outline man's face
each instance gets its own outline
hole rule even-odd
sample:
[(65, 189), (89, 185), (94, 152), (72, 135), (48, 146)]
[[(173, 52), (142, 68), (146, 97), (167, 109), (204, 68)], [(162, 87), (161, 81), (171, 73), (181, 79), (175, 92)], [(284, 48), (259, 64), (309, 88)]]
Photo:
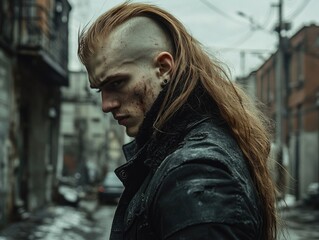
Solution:
[(145, 115), (150, 109), (154, 101), (161, 90), (161, 85), (162, 79), (159, 73), (159, 69), (155, 64), (154, 59), (137, 56), (128, 55), (124, 49), (114, 48), (109, 44), (100, 47), (92, 57), (90, 66), (88, 66), (90, 77), (91, 86), (98, 89), (101, 93), (102, 99), (102, 110), (106, 113), (111, 112), (119, 124), (126, 127), (127, 136), (135, 137), (143, 121)]

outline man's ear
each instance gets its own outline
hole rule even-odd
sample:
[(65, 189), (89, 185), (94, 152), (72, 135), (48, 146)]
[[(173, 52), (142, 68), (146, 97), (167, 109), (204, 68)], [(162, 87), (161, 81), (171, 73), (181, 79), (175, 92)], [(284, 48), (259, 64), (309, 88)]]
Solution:
[(166, 79), (167, 80), (169, 81), (171, 77), (171, 74), (173, 70), (174, 66), (174, 60), (172, 55), (168, 52), (162, 52), (158, 54), (156, 58), (156, 66), (157, 66), (159, 70), (158, 73), (158, 77), (162, 80)]

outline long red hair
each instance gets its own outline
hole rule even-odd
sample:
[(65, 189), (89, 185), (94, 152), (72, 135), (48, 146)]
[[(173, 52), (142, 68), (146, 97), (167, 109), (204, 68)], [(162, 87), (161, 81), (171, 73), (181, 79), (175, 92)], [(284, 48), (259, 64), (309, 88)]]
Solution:
[[(78, 55), (83, 64), (87, 65), (90, 58), (94, 52), (98, 42), (107, 36), (113, 28), (134, 17), (141, 16), (146, 16), (152, 19), (160, 25), (167, 33), (171, 40), (174, 47), (173, 55), (175, 63), (167, 93), (161, 106), (160, 111), (154, 125), (159, 130), (187, 100), (199, 83), (201, 84), (216, 104), (220, 111), (221, 116), (225, 119), (245, 156), (249, 167), (250, 173), (262, 202), (263, 210), (263, 238), (266, 240), (272, 240), (276, 238), (277, 230), (276, 223), (277, 221), (275, 207), (275, 188), (272, 181), (268, 167), (268, 162), (270, 150), (270, 139), (269, 124), (266, 118), (247, 95), (234, 83), (229, 79), (228, 75), (219, 62), (211, 57), (204, 49), (199, 42), (190, 35), (182, 24), (173, 16), (169, 13), (153, 5), (137, 3), (123, 3), (100, 16), (91, 27), (82, 31), (79, 36), (79, 42)], [(181, 93), (177, 97), (173, 95), (177, 90)]]

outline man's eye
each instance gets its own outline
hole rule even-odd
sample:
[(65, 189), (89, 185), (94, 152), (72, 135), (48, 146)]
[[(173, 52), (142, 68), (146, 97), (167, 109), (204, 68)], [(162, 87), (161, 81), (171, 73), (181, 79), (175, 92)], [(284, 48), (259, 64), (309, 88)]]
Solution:
[(110, 87), (115, 88), (119, 87), (124, 81), (125, 80), (118, 80), (116, 81), (115, 81), (111, 83), (110, 82)]

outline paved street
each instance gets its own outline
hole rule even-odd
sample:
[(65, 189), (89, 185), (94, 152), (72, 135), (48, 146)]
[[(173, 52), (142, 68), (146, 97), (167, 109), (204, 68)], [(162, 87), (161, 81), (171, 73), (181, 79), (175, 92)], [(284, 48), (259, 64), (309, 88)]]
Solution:
[[(91, 239), (98, 240), (105, 240), (109, 239), (111, 224), (116, 205), (105, 205), (101, 206), (97, 205), (96, 200), (81, 201), (79, 208), (75, 208), (66, 206), (51, 206), (35, 213), (26, 221), (15, 223), (0, 232), (0, 240), (85, 240)], [(319, 240), (319, 210), (308, 208), (299, 208), (293, 207), (281, 210), (281, 215), (284, 221), (283, 226), (284, 226), (283, 235), (280, 236), (279, 240)]]
[(111, 223), (115, 209), (115, 205), (103, 206), (97, 206), (96, 201), (84, 201), (80, 203), (80, 207), (76, 208), (65, 206), (51, 206), (35, 213), (26, 221), (19, 222), (12, 224), (0, 232), (0, 240), (39, 240), (37, 239), (46, 240), (86, 240), (90, 239), (99, 240), (105, 240), (109, 238)]
[(283, 224), (284, 229), (283, 232), (284, 236), (281, 236), (280, 240), (286, 239), (289, 240), (319, 240), (319, 209), (308, 208), (304, 207), (294, 207), (292, 208), (288, 208), (281, 211), (281, 216), (284, 221)]
[(112, 221), (116, 206), (112, 205), (114, 206), (100, 206), (98, 210), (93, 214), (93, 218), (96, 223), (98, 226), (102, 231), (98, 239), (99, 240), (108, 240), (110, 235), (111, 225)]

